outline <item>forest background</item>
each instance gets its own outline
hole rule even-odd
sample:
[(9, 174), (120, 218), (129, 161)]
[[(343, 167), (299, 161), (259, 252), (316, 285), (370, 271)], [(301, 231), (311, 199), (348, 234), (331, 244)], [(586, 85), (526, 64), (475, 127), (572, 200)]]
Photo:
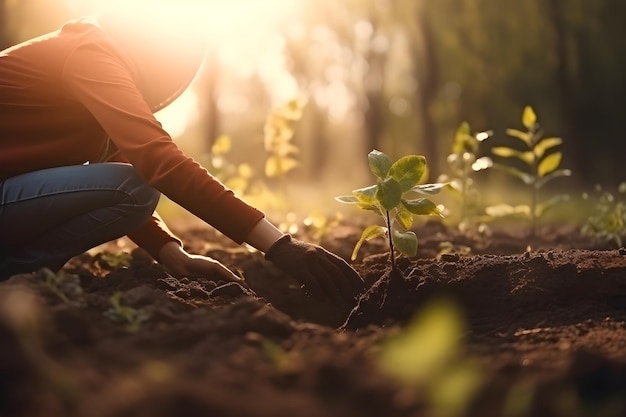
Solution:
[[(519, 128), (523, 106), (532, 105), (547, 136), (562, 136), (563, 167), (571, 169), (574, 174), (558, 187), (582, 190), (598, 182), (610, 187), (626, 179), (623, 168), (626, 145), (624, 114), (626, 102), (626, 3), (612, 0), (527, 0), (522, 2), (499, 0), (284, 0), (205, 2), (207, 36), (213, 47), (190, 90), (169, 108), (157, 115), (183, 149), (200, 161), (209, 154), (217, 138), (227, 134), (233, 144), (227, 157), (234, 165), (245, 161), (259, 177), (263, 171), (264, 125), (271, 111), (293, 98), (302, 97), (306, 103), (292, 142), (298, 149), (298, 168), (289, 173), (290, 177), (332, 196), (369, 183), (366, 154), (372, 149), (380, 149), (394, 158), (410, 153), (427, 156), (431, 182), (447, 171), (446, 156), (450, 153), (456, 130), (466, 120), (474, 131), (493, 130), (493, 136), (478, 153), (488, 154), (491, 146), (515, 143), (505, 132), (507, 128)], [(66, 21), (92, 12), (96, 0), (0, 0), (0, 49), (58, 28)], [(485, 173), (482, 182), (504, 185), (493, 173)]]

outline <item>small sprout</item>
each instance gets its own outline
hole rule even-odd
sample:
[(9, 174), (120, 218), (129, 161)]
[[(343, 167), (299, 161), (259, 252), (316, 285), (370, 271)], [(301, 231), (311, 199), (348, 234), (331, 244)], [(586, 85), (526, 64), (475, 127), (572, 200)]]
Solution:
[(99, 258), (99, 263), (108, 269), (115, 271), (125, 268), (127, 268), (130, 266), (132, 259), (132, 255), (126, 252), (120, 252), (115, 254), (111, 253), (102, 253)]
[(405, 156), (393, 163), (387, 155), (374, 149), (368, 156), (370, 170), (377, 177), (377, 184), (352, 191), (352, 195), (341, 196), (334, 198), (339, 202), (347, 204), (355, 204), (361, 209), (375, 212), (384, 219), (386, 226), (371, 225), (364, 230), (353, 251), (351, 259), (355, 260), (360, 248), (365, 241), (378, 237), (386, 236), (390, 249), (390, 259), (392, 269), (396, 269), (394, 249), (398, 249), (403, 254), (410, 256), (415, 256), (417, 252), (417, 237), (410, 229), (413, 225), (413, 215), (433, 215), (442, 216), (440, 209), (430, 200), (426, 198), (406, 199), (405, 195), (409, 192), (430, 195), (438, 193), (446, 184), (441, 183), (429, 184), (418, 184), (426, 169), (426, 158), (419, 155), (411, 155)]
[(562, 144), (562, 139), (557, 137), (544, 137), (535, 113), (531, 106), (526, 106), (522, 115), (522, 124), (527, 130), (507, 129), (506, 133), (520, 142), (522, 149), (500, 146), (492, 148), (492, 153), (501, 158), (514, 159), (520, 161), (523, 168), (494, 162), (493, 167), (502, 170), (520, 180), (531, 189), (530, 204), (506, 209), (503, 204), (496, 209), (488, 209), (487, 214), (494, 216), (517, 214), (526, 214), (531, 222), (531, 235), (534, 236), (536, 232), (536, 221), (549, 209), (561, 202), (569, 200), (569, 196), (565, 194), (557, 195), (543, 202), (539, 202), (539, 192), (544, 185), (556, 178), (572, 175), (570, 169), (559, 169), (562, 158), (562, 153), (553, 149)]
[(463, 230), (467, 228), (472, 224), (475, 213), (480, 202), (480, 195), (474, 183), (473, 172), (490, 168), (492, 164), (491, 159), (487, 157), (478, 158), (477, 155), (480, 143), (493, 135), (493, 132), (489, 131), (480, 132), (472, 134), (470, 126), (467, 122), (463, 122), (457, 130), (454, 141), (451, 154), (446, 158), (451, 171), (451, 176), (444, 175), (439, 178), (439, 182), (448, 182), (448, 187), (458, 199), (460, 203), (459, 229)]
[[(583, 234), (591, 237), (600, 242), (613, 242), (619, 247), (623, 247), (623, 239), (626, 234), (626, 182), (622, 182), (618, 187), (616, 194), (612, 193), (607, 190), (603, 190), (600, 185), (595, 185), (595, 191), (599, 194), (593, 208), (593, 212), (588, 216), (587, 221), (583, 224), (582, 229)], [(584, 194), (582, 198), (587, 199), (591, 198), (588, 194)]]
[(109, 299), (111, 307), (102, 314), (113, 322), (124, 324), (126, 325), (126, 329), (130, 332), (137, 332), (143, 323), (149, 319), (149, 315), (141, 309), (136, 309), (130, 306), (122, 305), (121, 301), (122, 293), (120, 292), (115, 292)]
[(58, 297), (62, 301), (66, 303), (76, 303), (81, 304), (84, 300), (84, 292), (78, 275), (68, 273), (62, 270), (56, 273), (48, 268), (41, 268), (36, 275), (39, 280), (42, 281), (46, 288)]

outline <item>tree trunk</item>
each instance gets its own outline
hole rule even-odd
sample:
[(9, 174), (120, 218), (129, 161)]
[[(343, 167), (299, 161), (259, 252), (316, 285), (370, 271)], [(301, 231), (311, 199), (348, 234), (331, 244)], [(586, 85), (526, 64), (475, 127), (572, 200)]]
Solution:
[(425, 9), (426, 6), (422, 4), (416, 8), (416, 16), (417, 26), (420, 31), (421, 39), (416, 40), (415, 55), (415, 60), (417, 63), (417, 72), (416, 76), (418, 80), (417, 98), (420, 121), (423, 149), (420, 153), (424, 154), (427, 158), (430, 175), (431, 180), (441, 174), (439, 148), (437, 144), (437, 129), (430, 113), (430, 110), (436, 98), (438, 87), (438, 67), (437, 56), (433, 36), (433, 32), (430, 19)]

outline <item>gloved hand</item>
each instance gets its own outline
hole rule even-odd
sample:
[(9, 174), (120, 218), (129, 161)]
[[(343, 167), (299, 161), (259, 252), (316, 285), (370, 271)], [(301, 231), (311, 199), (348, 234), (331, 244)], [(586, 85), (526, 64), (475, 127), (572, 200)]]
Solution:
[(311, 292), (313, 296), (333, 302), (340, 305), (354, 306), (359, 295), (364, 289), (364, 282), (357, 272), (343, 259), (318, 246), (299, 241), (287, 234), (279, 238), (267, 251), (264, 257), (277, 267), (303, 284), (305, 288)]

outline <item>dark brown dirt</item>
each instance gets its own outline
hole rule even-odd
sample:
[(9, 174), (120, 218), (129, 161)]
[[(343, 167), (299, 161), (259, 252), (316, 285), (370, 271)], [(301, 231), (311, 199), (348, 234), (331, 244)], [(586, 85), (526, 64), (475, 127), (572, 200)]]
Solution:
[[(210, 255), (243, 274), (253, 293), (233, 284), (214, 282), (211, 277), (175, 279), (136, 250), (130, 267), (111, 272), (101, 256), (84, 255), (73, 260), (65, 271), (79, 276), (83, 293), (64, 301), (35, 275), (18, 275), (0, 284), (0, 416), (56, 417), (187, 416), (313, 417), (480, 416), (626, 416), (626, 251), (597, 246), (568, 228), (542, 230), (536, 240), (503, 232), (489, 236), (467, 237), (434, 222), (419, 228), (420, 250), (416, 259), (398, 258), (399, 275), (390, 276), (384, 241), (367, 243), (355, 267), (371, 287), (348, 318), (349, 312), (308, 297), (295, 280), (281, 274), (258, 253), (238, 247), (207, 230), (193, 229), (179, 231), (191, 252)], [(382, 342), (405, 331), (407, 323), (430, 301), (444, 297), (454, 302), (463, 313), (466, 326), (458, 356), (477, 365), (482, 381), (460, 413), (452, 414), (432, 404), (432, 385), (409, 385), (386, 373), (379, 363)], [(362, 229), (354, 225), (341, 225), (324, 238), (323, 246), (347, 258)], [(111, 295), (122, 291), (122, 303), (147, 317), (134, 332), (125, 324), (110, 319)], [(112, 243), (103, 250), (114, 254), (124, 248)]]

